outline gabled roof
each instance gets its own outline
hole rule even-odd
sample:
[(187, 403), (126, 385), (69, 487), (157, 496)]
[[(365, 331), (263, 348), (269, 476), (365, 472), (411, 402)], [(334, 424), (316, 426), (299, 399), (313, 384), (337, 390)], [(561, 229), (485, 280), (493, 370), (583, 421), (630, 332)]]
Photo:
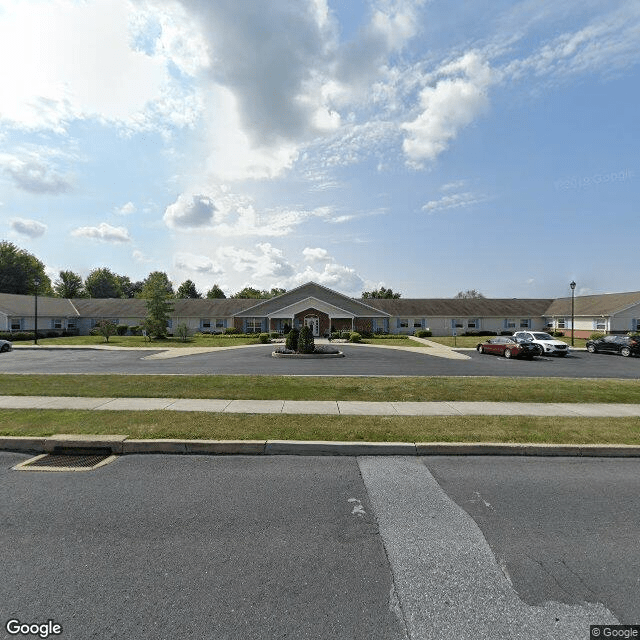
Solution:
[[(628, 292), (624, 293), (619, 293), (579, 296), (575, 296), (575, 304), (574, 315), (579, 316), (608, 316), (613, 315), (635, 305), (640, 304), (640, 292)], [(566, 297), (553, 300), (544, 315), (549, 316), (571, 316), (571, 297)]]
[[(4, 293), (0, 293), (0, 311), (8, 316), (15, 317), (29, 317), (35, 315), (35, 297), (30, 295), (25, 295)], [(68, 299), (38, 296), (38, 315), (52, 317), (74, 317), (79, 315), (73, 305)]]
[(462, 299), (441, 298), (433, 299), (379, 299), (367, 299), (367, 303), (396, 317), (517, 317), (527, 318), (543, 316), (553, 299), (496, 299), (484, 298)]
[(302, 299), (309, 298), (316, 298), (356, 316), (361, 317), (387, 316), (387, 312), (382, 309), (371, 306), (313, 282), (309, 282), (273, 298), (261, 301), (237, 315), (241, 317), (262, 317), (270, 315), (295, 303)]

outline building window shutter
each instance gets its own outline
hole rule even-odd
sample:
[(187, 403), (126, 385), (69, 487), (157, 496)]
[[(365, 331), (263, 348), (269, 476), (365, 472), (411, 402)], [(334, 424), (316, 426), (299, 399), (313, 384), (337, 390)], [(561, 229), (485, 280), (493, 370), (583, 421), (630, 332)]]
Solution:
[(396, 328), (399, 329), (400, 327), (400, 318), (397, 318), (396, 323)]

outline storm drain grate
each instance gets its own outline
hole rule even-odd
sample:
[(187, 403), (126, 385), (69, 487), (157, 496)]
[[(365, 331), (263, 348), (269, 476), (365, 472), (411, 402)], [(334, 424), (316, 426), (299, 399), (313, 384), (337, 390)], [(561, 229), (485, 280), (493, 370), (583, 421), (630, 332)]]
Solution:
[(91, 454), (53, 453), (51, 454), (42, 454), (17, 465), (13, 467), (14, 470), (37, 471), (89, 471), (108, 464), (118, 457), (110, 453), (104, 454)]

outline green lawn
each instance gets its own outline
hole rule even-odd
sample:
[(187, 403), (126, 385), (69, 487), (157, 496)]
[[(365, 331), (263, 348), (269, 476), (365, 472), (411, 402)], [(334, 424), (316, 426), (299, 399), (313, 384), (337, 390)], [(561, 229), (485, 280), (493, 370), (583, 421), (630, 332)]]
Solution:
[[(114, 335), (109, 338), (108, 342), (101, 336), (78, 336), (47, 338), (38, 338), (38, 344), (42, 346), (71, 345), (81, 346), (104, 345), (123, 347), (160, 349), (170, 347), (212, 347), (237, 346), (255, 344), (259, 342), (257, 337), (216, 336), (212, 335), (204, 335), (192, 336), (184, 342), (178, 337), (172, 337), (164, 339), (146, 339), (142, 336), (120, 336)], [(29, 345), (33, 344), (33, 340), (27, 341), (15, 341), (16, 345), (24, 344)]]
[(191, 412), (138, 411), (0, 410), (0, 436), (48, 436), (58, 433), (121, 434), (136, 438), (214, 439), (265, 439), (391, 442), (493, 442), (591, 444), (640, 444), (640, 418), (569, 418), (484, 416), (462, 417), (447, 416), (437, 417), (325, 416), (254, 414), (246, 415)]
[(209, 375), (176, 376), (168, 375), (103, 375), (95, 374), (47, 375), (26, 375), (0, 374), (0, 395), (86, 396), (91, 397), (148, 397), (248, 399), (393, 401), (448, 401), (457, 400), (480, 401), (640, 403), (640, 380), (547, 378), (439, 377), (329, 377)]

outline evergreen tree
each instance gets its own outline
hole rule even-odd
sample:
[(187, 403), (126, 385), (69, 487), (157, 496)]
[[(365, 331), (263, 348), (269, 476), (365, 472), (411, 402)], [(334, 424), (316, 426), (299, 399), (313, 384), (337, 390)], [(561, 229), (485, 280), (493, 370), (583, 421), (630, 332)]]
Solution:
[(304, 325), (300, 330), (298, 339), (297, 352), (304, 354), (308, 354), (313, 353), (315, 349), (315, 345), (313, 333), (312, 329), (308, 325)]
[(197, 291), (196, 286), (190, 279), (182, 283), (179, 287), (176, 293), (176, 299), (199, 299), (203, 296)]
[(206, 299), (221, 299), (226, 298), (226, 296), (218, 284), (214, 284), (211, 288), (206, 294)]

